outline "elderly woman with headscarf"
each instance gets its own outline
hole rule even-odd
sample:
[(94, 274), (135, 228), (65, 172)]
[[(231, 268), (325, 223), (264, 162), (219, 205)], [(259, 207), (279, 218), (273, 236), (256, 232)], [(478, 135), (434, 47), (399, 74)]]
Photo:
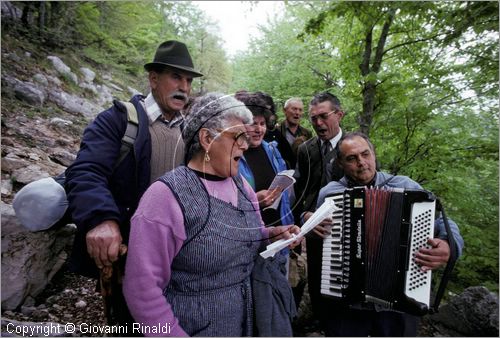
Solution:
[(249, 143), (246, 127), (252, 120), (252, 115), (244, 105), (232, 97), (219, 94), (208, 94), (194, 101), (183, 134), (186, 147), (186, 166), (181, 166), (165, 174), (146, 191), (134, 216), (132, 222), (124, 281), (124, 294), (131, 313), (144, 335), (199, 336), (252, 336), (253, 316), (252, 292), (250, 277), (255, 260), (262, 245), (271, 240), (290, 237), (292, 232), (298, 234), (299, 228), (295, 226), (264, 227), (259, 211), (257, 198), (251, 187), (238, 174), (238, 164)]

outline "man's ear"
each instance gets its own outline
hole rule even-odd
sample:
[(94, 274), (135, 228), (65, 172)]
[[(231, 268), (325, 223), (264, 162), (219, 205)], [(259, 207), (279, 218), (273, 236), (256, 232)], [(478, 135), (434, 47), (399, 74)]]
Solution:
[(160, 74), (155, 71), (150, 71), (148, 76), (150, 87), (153, 91), (154, 90), (156, 89), (158, 85), (159, 79)]
[(205, 128), (201, 128), (199, 132), (199, 138), (201, 147), (205, 150), (203, 151), (208, 151), (213, 141), (213, 137), (211, 135), (209, 130)]
[(339, 116), (339, 120), (340, 120), (345, 116), (345, 112), (344, 112), (341, 110), (340, 109), (337, 113)]

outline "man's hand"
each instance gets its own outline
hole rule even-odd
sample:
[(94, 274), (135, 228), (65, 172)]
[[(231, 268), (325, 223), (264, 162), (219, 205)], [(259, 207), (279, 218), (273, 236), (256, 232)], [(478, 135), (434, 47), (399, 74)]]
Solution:
[[(317, 225), (312, 231), (313, 232), (309, 232), (307, 236), (317, 236), (323, 238), (323, 239), (330, 235), (332, 226), (333, 226), (333, 220), (330, 218), (325, 218), (322, 222)], [(304, 222), (304, 223), (314, 214), (311, 212), (305, 212), (303, 216)]]
[[(274, 242), (280, 239), (288, 239), (292, 237), (292, 234), (296, 234), (300, 233), (300, 229), (298, 226), (294, 225), (283, 225), (281, 226), (269, 227), (269, 235), (271, 242)], [(289, 248), (293, 249), (295, 247), (300, 244), (304, 237), (300, 237), (300, 238), (292, 242), (289, 246)]]
[(415, 258), (415, 262), (420, 265), (423, 271), (433, 270), (440, 267), (444, 265), (448, 262), (450, 255), (450, 248), (448, 242), (441, 239), (436, 238), (432, 239), (428, 239), (427, 243), (432, 247), (429, 249), (425, 248), (421, 248), (416, 254)]
[(262, 190), (256, 193), (259, 204), (260, 207), (263, 208), (267, 207), (273, 204), (276, 198), (281, 194), (281, 190), (278, 188), (276, 188), (272, 190)]
[(98, 268), (101, 269), (106, 266), (111, 266), (113, 262), (117, 260), (122, 239), (118, 223), (116, 221), (108, 220), (98, 225), (87, 233), (86, 238), (87, 250), (91, 258), (93, 258)]

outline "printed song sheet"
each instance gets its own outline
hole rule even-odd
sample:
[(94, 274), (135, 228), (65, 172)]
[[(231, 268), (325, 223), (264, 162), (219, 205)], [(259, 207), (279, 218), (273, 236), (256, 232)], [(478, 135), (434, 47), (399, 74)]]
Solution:
[(299, 234), (292, 234), (292, 238), (287, 240), (281, 239), (267, 246), (266, 250), (259, 254), (264, 258), (272, 257), (278, 252), (292, 243), (296, 240), (304, 236), (315, 227), (323, 221), (326, 217), (331, 217), (333, 213), (339, 209), (335, 204), (332, 197), (330, 197), (325, 199), (325, 201), (303, 225)]

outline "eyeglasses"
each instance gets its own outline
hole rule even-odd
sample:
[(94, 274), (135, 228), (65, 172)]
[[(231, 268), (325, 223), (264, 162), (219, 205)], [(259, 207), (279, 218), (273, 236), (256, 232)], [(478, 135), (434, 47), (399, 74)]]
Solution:
[(250, 138), (247, 133), (248, 132), (242, 131), (236, 131), (234, 132), (226, 130), (220, 129), (215, 129), (222, 134), (226, 134), (230, 135), (238, 146), (249, 145), (250, 143)]
[(320, 119), (323, 121), (327, 120), (330, 115), (337, 112), (337, 110), (333, 110), (333, 111), (326, 113), (321, 113), (310, 117), (310, 121), (313, 123), (315, 123)]

